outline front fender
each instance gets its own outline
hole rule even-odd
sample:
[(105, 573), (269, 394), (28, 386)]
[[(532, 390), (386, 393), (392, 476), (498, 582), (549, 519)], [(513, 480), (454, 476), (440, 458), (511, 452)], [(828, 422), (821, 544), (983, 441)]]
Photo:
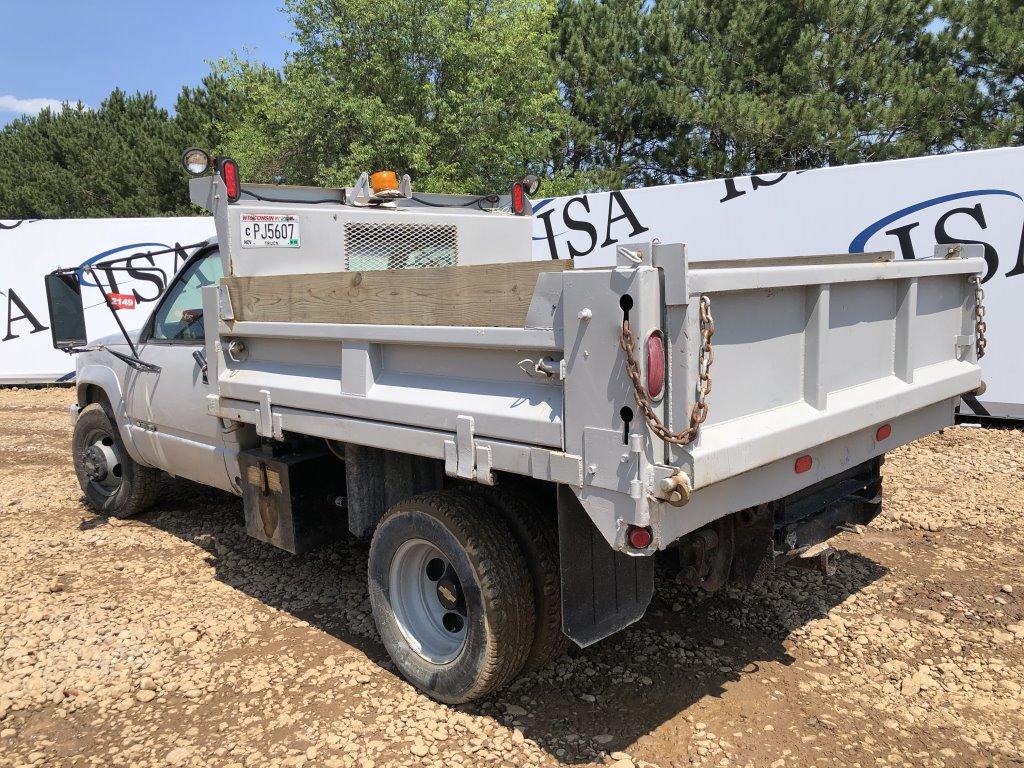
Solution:
[(99, 364), (85, 364), (77, 371), (76, 378), (78, 404), (83, 407), (89, 403), (88, 388), (92, 386), (99, 388), (104, 394), (114, 415), (117, 427), (123, 443), (131, 458), (141, 464), (149, 466), (140, 453), (128, 428), (129, 418), (120, 379), (115, 371), (108, 366)]

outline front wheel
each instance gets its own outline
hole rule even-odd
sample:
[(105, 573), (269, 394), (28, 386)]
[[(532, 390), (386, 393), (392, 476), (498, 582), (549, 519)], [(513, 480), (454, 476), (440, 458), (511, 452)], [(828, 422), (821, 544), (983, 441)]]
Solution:
[(439, 491), (421, 495), (395, 505), (380, 522), (372, 540), (368, 568), (370, 603), (383, 644), (404, 677), (431, 697), (449, 704), (467, 702), (505, 686), (522, 670), (533, 640), (534, 624), (533, 590), (527, 565), (506, 522), (490, 505), (456, 491)]
[(88, 504), (98, 513), (118, 518), (126, 518), (140, 513), (152, 505), (156, 498), (160, 476), (158, 471), (135, 462), (125, 448), (112, 416), (104, 406), (97, 402), (84, 407), (76, 421), (72, 441), (73, 462), (79, 482)]

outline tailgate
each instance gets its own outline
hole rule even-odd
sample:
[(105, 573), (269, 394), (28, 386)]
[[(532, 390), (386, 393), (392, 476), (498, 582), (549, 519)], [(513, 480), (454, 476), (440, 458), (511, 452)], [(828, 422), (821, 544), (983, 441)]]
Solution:
[[(671, 388), (674, 428), (684, 426), (675, 414), (689, 415), (696, 386), (696, 364), (700, 339), (696, 298), (708, 296), (714, 323), (712, 381), (708, 415), (696, 444), (671, 450), (672, 464), (690, 465), (696, 489), (941, 401), (954, 399), (981, 384), (975, 344), (976, 277), (984, 268), (984, 259), (962, 256), (970, 246), (955, 246), (950, 257), (942, 247), (942, 258), (895, 261), (891, 253), (696, 263), (689, 265), (687, 280), (688, 307), (669, 307), (669, 332), (683, 346), (686, 386)], [(894, 434), (891, 447), (900, 443)]]

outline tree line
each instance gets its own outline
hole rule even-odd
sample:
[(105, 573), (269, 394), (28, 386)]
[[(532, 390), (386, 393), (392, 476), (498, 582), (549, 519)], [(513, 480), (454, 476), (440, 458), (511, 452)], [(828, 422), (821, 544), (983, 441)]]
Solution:
[(529, 170), (545, 178), (545, 194), (561, 194), (864, 162), (1024, 142), (1024, 4), (1017, 0), (286, 0), (295, 47), (278, 67), (234, 57), (217, 63), (199, 85), (183, 88), (172, 113), (157, 106), (154, 94), (114, 91), (95, 110), (74, 104), (16, 120), (0, 130), (0, 218), (145, 216), (193, 213), (178, 157), (184, 146), (197, 145), (239, 159), (244, 180), (330, 186), (350, 185), (362, 170), (390, 168), (409, 173), (420, 190), (479, 193), (502, 189)]

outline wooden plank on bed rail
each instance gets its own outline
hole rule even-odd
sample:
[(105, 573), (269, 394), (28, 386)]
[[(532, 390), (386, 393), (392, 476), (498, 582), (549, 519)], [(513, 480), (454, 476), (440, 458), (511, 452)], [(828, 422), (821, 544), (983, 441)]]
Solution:
[(240, 321), (326, 323), (393, 325), (435, 325), (491, 327), (523, 327), (538, 277), (543, 272), (560, 272), (573, 266), (571, 261), (544, 261), (459, 266), (432, 268), (272, 276), (224, 277), (222, 282), (228, 287), (235, 318)]

